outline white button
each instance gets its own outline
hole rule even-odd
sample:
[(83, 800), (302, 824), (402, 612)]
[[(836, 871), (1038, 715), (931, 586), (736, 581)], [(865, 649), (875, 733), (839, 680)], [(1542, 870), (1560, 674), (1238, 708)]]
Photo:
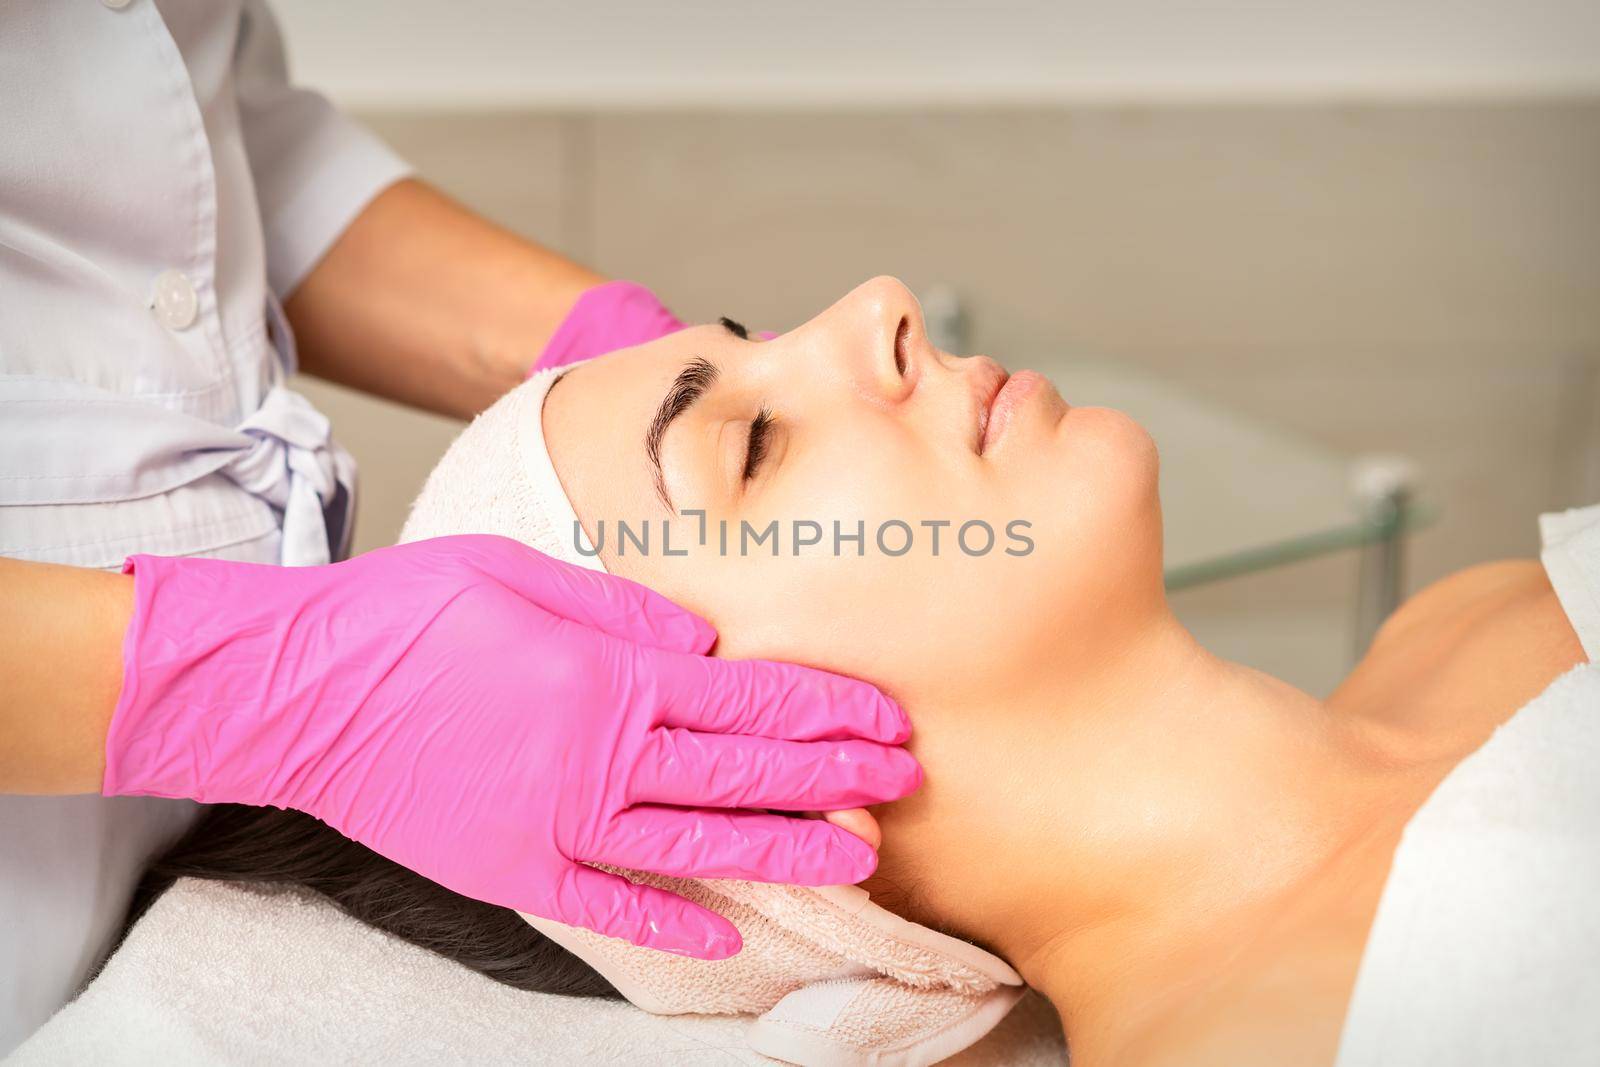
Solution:
[(119, 10), (126, 7), (132, 0), (101, 0), (106, 7), (115, 10)]
[(183, 274), (175, 270), (167, 270), (158, 275), (155, 280), (151, 305), (159, 321), (170, 330), (183, 330), (194, 323), (198, 311), (198, 299), (194, 287)]

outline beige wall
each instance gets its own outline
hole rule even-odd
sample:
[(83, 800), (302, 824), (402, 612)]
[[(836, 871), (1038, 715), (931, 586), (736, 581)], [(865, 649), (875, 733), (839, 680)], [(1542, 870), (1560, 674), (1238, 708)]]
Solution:
[(899, 102), (1052, 101), (1115, 98), (1350, 96), (1501, 94), (1600, 89), (1600, 8), (1591, 0), (1209, 0), (1197, 3), (1145, 0), (992, 0), (981, 3), (930, 3), (925, 0), (808, 0), (804, 3), (751, 3), (745, 0), (571, 2), (567, 0), (274, 0), (298, 77), (349, 105), (617, 107), (827, 105), (860, 108)]
[[(1600, 498), (1600, 100), (1443, 104), (1107, 106), (981, 111), (372, 115), (373, 125), (435, 182), (494, 217), (611, 273), (651, 283), (687, 318), (728, 314), (775, 329), (796, 323), (872, 273), (956, 286), (970, 309), (974, 347), (1014, 364), (1046, 365), (1070, 356), (1108, 358), (1154, 373), (1224, 407), (1345, 451), (1400, 451), (1416, 459), (1444, 518), (1414, 542), (1413, 585), (1477, 561), (1536, 551), (1536, 513)], [(1353, 563), (1338, 559), (1183, 595), (1179, 608), (1216, 624), (1219, 642), (1255, 650), (1315, 686), (1336, 677), (1337, 658), (1310, 655), (1348, 599)], [(366, 476), (358, 539), (364, 548), (391, 540), (430, 460), (448, 439), (449, 425), (322, 392)], [(1269, 613), (1300, 613), (1266, 627), (1240, 622)]]

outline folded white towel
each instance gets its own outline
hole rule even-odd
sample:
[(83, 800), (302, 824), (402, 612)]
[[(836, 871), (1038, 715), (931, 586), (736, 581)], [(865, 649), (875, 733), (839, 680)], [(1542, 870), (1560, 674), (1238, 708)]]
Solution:
[(1600, 1060), (1600, 851), (1600, 666), (1585, 663), (1560, 677), (1445, 779), (1405, 829), (1368, 942), (1343, 1031), (1338, 1067), (1408, 1067), (1424, 1063), (1472, 1067), (1592, 1065)]
[[(93, 1064), (135, 1065), (337, 1063), (399, 1065), (436, 1064), (772, 1064), (746, 1045), (747, 1019), (725, 1016), (653, 1016), (624, 1002), (571, 998), (517, 991), (351, 919), (316, 897), (184, 879), (155, 904), (96, 980), (13, 1055), (11, 1067)], [(965, 1067), (1065, 1067), (1066, 1057), (1054, 1011), (1031, 993), (985, 1039), (948, 1062)]]

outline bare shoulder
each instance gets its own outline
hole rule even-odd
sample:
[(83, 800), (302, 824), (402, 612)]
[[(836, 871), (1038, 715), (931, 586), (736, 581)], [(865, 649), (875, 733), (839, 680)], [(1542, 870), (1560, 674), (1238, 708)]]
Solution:
[(1410, 598), (1382, 627), (1366, 656), (1333, 697), (1382, 718), (1397, 719), (1395, 725), (1441, 728), (1471, 744), (1502, 723), (1568, 668), (1585, 661), (1585, 653), (1553, 590), (1543, 566), (1536, 560), (1520, 559), (1480, 564), (1440, 579)]

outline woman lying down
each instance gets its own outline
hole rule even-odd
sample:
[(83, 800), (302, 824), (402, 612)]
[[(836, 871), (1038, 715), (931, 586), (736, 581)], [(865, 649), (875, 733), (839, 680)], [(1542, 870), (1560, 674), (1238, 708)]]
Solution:
[(859, 891), (652, 880), (726, 913), (744, 933), (744, 952), (719, 963), (670, 956), (455, 897), (291, 811), (218, 808), (150, 874), (144, 901), (179, 876), (305, 884), (358, 917), (518, 988), (600, 997), (621, 994), (653, 1012), (764, 1012), (750, 1039), (762, 1052), (803, 1063), (929, 1063), (971, 1044), (1008, 1011), (1024, 979), (1059, 1011), (1074, 1065), (1578, 1062), (1600, 1048), (1599, 840), (1600, 671), (1586, 661), (1600, 646), (1600, 508), (1545, 517), (1546, 562), (1513, 561), (1467, 569), (1417, 594), (1386, 625), (1361, 663), (1326, 701), (1207, 652), (1177, 621), (1164, 598), (1156, 449), (1140, 427), (1117, 411), (1070, 406), (1043, 377), (934, 350), (908, 290), (878, 278), (789, 334), (758, 342), (734, 322), (698, 327), (525, 383), (477, 420), (452, 447), (417, 502), (405, 538), (472, 532), (511, 535), (554, 555), (642, 582), (707, 617), (722, 635), (718, 655), (795, 660), (874, 681), (910, 711), (927, 784), (916, 796), (878, 810), (831, 816), (881, 844), (879, 872)]

